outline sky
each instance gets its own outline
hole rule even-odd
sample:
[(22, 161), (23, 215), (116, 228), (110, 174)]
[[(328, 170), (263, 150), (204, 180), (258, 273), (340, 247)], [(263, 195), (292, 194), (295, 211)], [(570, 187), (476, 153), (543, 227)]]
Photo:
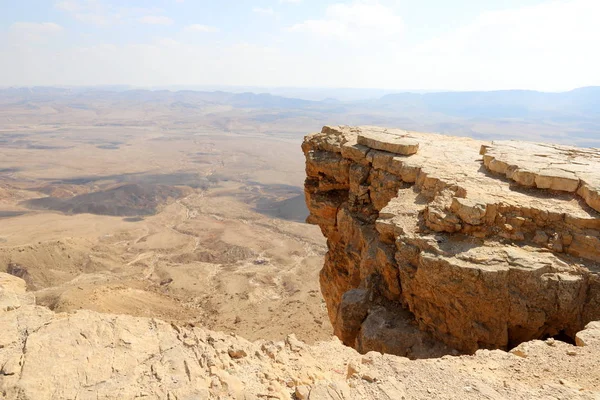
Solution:
[(237, 0), (0, 0), (0, 86), (66, 85), (73, 86), (104, 85), (129, 85), (141, 87), (218, 85), (272, 87), (376, 88), (392, 90), (478, 90), (523, 89), (562, 91), (584, 86), (600, 85), (600, 53), (598, 49), (600, 0)]

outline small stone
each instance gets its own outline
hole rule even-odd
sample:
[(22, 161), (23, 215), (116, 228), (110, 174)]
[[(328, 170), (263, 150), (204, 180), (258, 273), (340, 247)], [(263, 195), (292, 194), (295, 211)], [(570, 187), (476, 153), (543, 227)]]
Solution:
[(9, 375), (14, 375), (20, 372), (21, 371), (22, 361), (21, 355), (17, 355), (12, 357), (8, 359), (0, 371), (0, 375), (11, 376)]
[(276, 376), (270, 372), (266, 371), (265, 370), (264, 375), (267, 380), (272, 380), (276, 379)]
[(377, 359), (381, 357), (381, 353), (380, 353), (372, 351), (364, 355), (361, 359), (361, 363), (365, 365), (373, 365)]
[(567, 353), (567, 355), (572, 356), (576, 356), (578, 353), (574, 350), (568, 350)]
[(559, 233), (555, 233), (552, 238), (549, 245), (552, 250), (556, 252), (562, 253), (564, 251), (564, 247), (562, 241), (562, 237)]
[(243, 358), (247, 356), (247, 353), (242, 349), (240, 349), (234, 348), (233, 347), (228, 350), (228, 353), (231, 358), (238, 359)]
[(286, 343), (290, 349), (290, 350), (294, 352), (298, 352), (305, 348), (305, 344), (297, 338), (294, 334), (291, 334), (286, 337)]
[(304, 386), (297, 386), (295, 391), (295, 395), (296, 399), (300, 400), (304, 400), (308, 399), (310, 392), (310, 388), (307, 386), (302, 385)]
[(366, 381), (371, 383), (377, 381), (377, 376), (371, 371), (365, 371), (367, 372), (363, 372), (361, 378)]
[(574, 389), (580, 389), (580, 386), (576, 384), (565, 379), (559, 379), (559, 383), (564, 386)]
[(547, 345), (552, 347), (555, 346), (555, 339), (553, 338), (548, 338), (545, 342)]
[(515, 348), (510, 351), (510, 353), (516, 356), (523, 358), (527, 358), (528, 355), (524, 348)]
[(347, 377), (350, 378), (358, 374), (360, 370), (360, 366), (354, 361), (350, 361), (348, 364), (347, 369)]
[(538, 230), (535, 235), (533, 239), (534, 242), (539, 245), (543, 245), (545, 246), (548, 242), (549, 238), (547, 234), (544, 231)]

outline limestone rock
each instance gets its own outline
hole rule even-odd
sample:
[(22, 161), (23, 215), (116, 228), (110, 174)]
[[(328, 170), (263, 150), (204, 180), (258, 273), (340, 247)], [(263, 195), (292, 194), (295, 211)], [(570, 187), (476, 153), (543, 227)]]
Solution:
[(8, 274), (0, 273), (0, 311), (8, 311), (16, 309), (22, 306), (35, 304), (35, 296), (31, 293), (26, 292), (26, 284), (24, 280)]
[(360, 330), (362, 324), (368, 315), (369, 307), (369, 292), (363, 289), (352, 289), (344, 293), (338, 310), (338, 314), (336, 318), (335, 330), (335, 334), (341, 339), (343, 343), (350, 346), (354, 346), (356, 338)]
[(596, 345), (600, 345), (600, 321), (594, 321), (587, 325), (584, 330), (577, 333), (576, 336), (576, 342), (577, 346), (583, 347), (587, 346)]
[(600, 153), (596, 150), (554, 145), (506, 141), (500, 141), (483, 146), (481, 151), (485, 167), (492, 172), (502, 174), (524, 186), (531, 186), (543, 189), (549, 189), (574, 193), (577, 192), (595, 211), (600, 211)]
[(401, 155), (408, 155), (417, 154), (419, 147), (419, 143), (415, 140), (406, 134), (400, 135), (385, 131), (380, 132), (373, 130), (362, 132), (360, 132), (357, 137), (357, 143), (372, 149), (380, 150)]
[[(363, 356), (336, 340), (308, 346), (291, 336), (284, 342), (249, 342), (239, 337), (195, 327), (183, 327), (154, 319), (104, 314), (83, 310), (72, 314), (57, 314), (41, 306), (24, 304), (17, 308), (0, 311), (0, 398), (8, 400), (110, 399), (226, 399), (255, 400), (264, 398), (286, 400), (293, 398), (313, 400), (412, 399), (428, 399), (444, 394), (444, 398), (465, 400), (485, 398), (530, 399), (564, 398), (595, 399), (600, 395), (600, 383), (597, 378), (597, 361), (600, 354), (600, 342), (583, 334), (597, 332), (598, 323), (590, 324), (580, 335), (586, 346), (577, 349), (576, 364), (568, 354), (576, 347), (557, 341), (553, 347), (537, 340), (527, 347), (527, 359), (498, 351), (479, 350), (474, 356), (411, 361), (405, 358), (370, 352)], [(0, 273), (0, 289), (3, 294), (23, 293), (24, 283)]]
[[(311, 214), (308, 221), (319, 225), (328, 240), (328, 251), (321, 274), (321, 286), (336, 335), (361, 351), (376, 350), (419, 358), (414, 350), (423, 348), (419, 343), (432, 343), (470, 353), (482, 348), (507, 349), (529, 340), (562, 334), (573, 338), (588, 322), (600, 319), (600, 156), (599, 150), (513, 141), (491, 142), (373, 127), (326, 128), (320, 134), (307, 136), (303, 144), (307, 160), (306, 199)], [(371, 293), (369, 303), (349, 301), (356, 289)]]

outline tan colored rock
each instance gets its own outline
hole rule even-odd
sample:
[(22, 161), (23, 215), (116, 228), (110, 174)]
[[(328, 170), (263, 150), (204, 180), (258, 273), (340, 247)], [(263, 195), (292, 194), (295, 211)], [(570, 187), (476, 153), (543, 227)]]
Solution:
[(417, 153), (419, 148), (419, 142), (407, 135), (409, 134), (400, 135), (383, 131), (377, 131), (372, 130), (364, 132), (360, 132), (357, 137), (357, 143), (372, 149), (379, 150), (402, 155), (412, 155)]
[(310, 387), (302, 385), (303, 386), (300, 386), (296, 387), (295, 394), (296, 399), (301, 400), (308, 400), (309, 398), (310, 391)]
[(597, 211), (600, 211), (600, 186), (596, 179), (596, 184), (592, 184), (585, 182), (583, 182), (579, 189), (577, 193), (585, 200), (588, 205)]
[(0, 273), (0, 289), (4, 293), (8, 293), (21, 294), (25, 293), (27, 289), (26, 282), (22, 279), (6, 273)]
[(600, 345), (600, 321), (595, 321), (588, 324), (583, 331), (578, 332), (576, 335), (576, 345), (582, 347), (596, 345)]
[(291, 334), (286, 337), (286, 343), (291, 351), (294, 352), (299, 352), (304, 349), (305, 349), (306, 345), (301, 341), (293, 334)]
[[(471, 139), (371, 127), (345, 127), (330, 139), (307, 137), (303, 145), (311, 170), (320, 170), (320, 176), (310, 175), (306, 187), (311, 223), (319, 224), (328, 240), (329, 249), (321, 274), (321, 287), (336, 334), (347, 344), (355, 340), (360, 351), (376, 350), (414, 357), (406, 349), (423, 349), (418, 343), (429, 340), (471, 353), (480, 348), (508, 348), (529, 340), (563, 333), (573, 338), (589, 322), (600, 318), (600, 208), (595, 206), (600, 179), (600, 155), (598, 150), (511, 141), (488, 143)], [(327, 161), (321, 162), (310, 155), (328, 151), (349, 162), (349, 185), (332, 202), (330, 195), (320, 190), (340, 169)], [(375, 294), (365, 312), (349, 313), (343, 302), (344, 294), (355, 289), (366, 290)], [(408, 137), (418, 143), (418, 151), (408, 151), (401, 146)], [(332, 143), (343, 134), (339, 149), (327, 150), (320, 142)], [(326, 202), (319, 204), (311, 199), (324, 195)], [(325, 206), (331, 208), (326, 218), (320, 217)], [(577, 200), (576, 191), (589, 206)], [(427, 335), (410, 328), (416, 326)]]
[(451, 210), (462, 220), (467, 223), (473, 225), (480, 225), (484, 223), (484, 218), (487, 212), (485, 204), (478, 203), (477, 201), (469, 199), (465, 199), (454, 197), (452, 200)]
[(31, 293), (26, 293), (26, 284), (24, 280), (14, 276), (4, 273), (0, 273), (0, 311), (9, 311), (15, 309), (17, 309), (22, 306), (35, 304), (35, 296)]
[(524, 186), (536, 187), (540, 189), (547, 189), (574, 193), (578, 193), (591, 208), (600, 211), (600, 155), (597, 150), (576, 148), (574, 147), (511, 141), (501, 141), (482, 146), (481, 150), (485, 167), (492, 172), (502, 174)]
[[(596, 371), (600, 342), (589, 340), (576, 351), (577, 357), (567, 355), (576, 348), (558, 340), (553, 347), (539, 340), (527, 346), (527, 359), (498, 351), (480, 350), (473, 356), (410, 361), (404, 358), (371, 352), (363, 356), (336, 340), (301, 347), (292, 336), (284, 342), (249, 342), (236, 336), (195, 328), (177, 326), (154, 319), (112, 315), (83, 311), (72, 314), (57, 314), (36, 305), (24, 305), (17, 309), (0, 312), (0, 392), (5, 400), (78, 398), (83, 399), (228, 399), (255, 400), (263, 398), (279, 399), (350, 400), (375, 399), (426, 399), (445, 394), (447, 399), (536, 399), (559, 398), (596, 399), (600, 393)], [(3, 280), (2, 290), (13, 293), (9, 286), (20, 292), (23, 285), (9, 278)], [(243, 351), (247, 354), (242, 358), (231, 357), (229, 353)], [(590, 324), (584, 333), (596, 330), (596, 324)]]

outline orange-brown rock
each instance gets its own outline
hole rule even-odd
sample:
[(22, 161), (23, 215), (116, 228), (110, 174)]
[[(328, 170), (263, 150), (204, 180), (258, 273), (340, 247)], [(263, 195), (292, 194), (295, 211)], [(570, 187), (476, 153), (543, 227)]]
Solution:
[(363, 351), (375, 350), (412, 355), (423, 341), (445, 353), (453, 348), (470, 353), (482, 348), (507, 349), (526, 341), (560, 335), (572, 338), (590, 322), (600, 319), (600, 156), (599, 150), (520, 142), (484, 142), (471, 139), (372, 127), (325, 127), (322, 132), (306, 136), (303, 146), (307, 161), (306, 200), (311, 213), (308, 221), (319, 225), (328, 239), (328, 252), (321, 274), (321, 286), (336, 333), (345, 343)]

